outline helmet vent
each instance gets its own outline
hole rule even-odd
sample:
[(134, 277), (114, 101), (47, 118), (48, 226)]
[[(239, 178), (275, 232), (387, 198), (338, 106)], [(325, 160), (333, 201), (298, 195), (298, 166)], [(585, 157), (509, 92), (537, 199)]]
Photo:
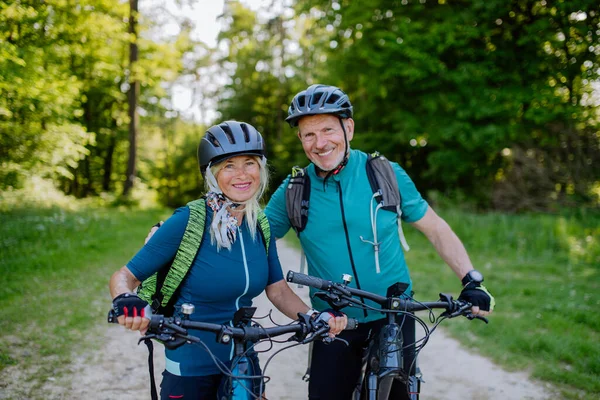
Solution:
[(306, 102), (306, 96), (299, 96), (297, 100), (298, 102), (299, 107), (304, 107)]
[(220, 126), (222, 130), (223, 130), (227, 137), (230, 143), (231, 144), (235, 144), (235, 139), (231, 129), (227, 124), (223, 124), (221, 125)]
[(318, 92), (313, 95), (311, 101), (312, 105), (318, 104), (323, 94), (323, 92)]
[(240, 126), (244, 134), (244, 139), (246, 143), (249, 143), (250, 141), (250, 133), (246, 124), (240, 124)]
[(335, 104), (335, 102), (341, 97), (337, 94), (332, 94), (326, 101), (327, 104)]
[(213, 146), (218, 148), (219, 147), (221, 146), (219, 142), (216, 138), (212, 133), (208, 133), (206, 136), (206, 137)]

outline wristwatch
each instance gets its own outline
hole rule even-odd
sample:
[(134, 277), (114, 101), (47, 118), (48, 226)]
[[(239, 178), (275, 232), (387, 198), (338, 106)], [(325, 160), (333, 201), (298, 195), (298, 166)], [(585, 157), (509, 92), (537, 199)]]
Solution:
[(472, 282), (474, 282), (477, 284), (481, 284), (484, 280), (483, 275), (478, 271), (473, 269), (468, 272), (462, 279), (462, 281), (463, 288)]

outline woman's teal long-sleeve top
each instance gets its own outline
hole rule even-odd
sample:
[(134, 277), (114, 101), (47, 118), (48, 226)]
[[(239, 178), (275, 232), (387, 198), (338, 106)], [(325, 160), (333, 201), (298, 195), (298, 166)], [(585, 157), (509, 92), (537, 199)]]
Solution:
[[(176, 307), (184, 303), (191, 303), (195, 305), (195, 311), (191, 320), (222, 324), (230, 324), (234, 314), (240, 307), (251, 306), (253, 298), (257, 296), (269, 285), (284, 279), (273, 236), (267, 254), (262, 236), (257, 229), (256, 238), (253, 240), (245, 220), (238, 229), (237, 238), (230, 250), (223, 248), (218, 251), (216, 244), (211, 244), (209, 228), (212, 221), (213, 211), (207, 207), (205, 226), (205, 230), (200, 248), (187, 276), (182, 283)], [(183, 236), (189, 217), (189, 207), (181, 207), (161, 226), (147, 243), (128, 263), (127, 267), (139, 281), (143, 281), (162, 268), (172, 262)], [(197, 345), (187, 344), (174, 350), (166, 349), (166, 369), (171, 373), (182, 376), (202, 376), (221, 373), (203, 347)], [(216, 343), (214, 333), (195, 331), (189, 332), (202, 339), (216, 357), (225, 363), (233, 357), (233, 344), (227, 345)]]

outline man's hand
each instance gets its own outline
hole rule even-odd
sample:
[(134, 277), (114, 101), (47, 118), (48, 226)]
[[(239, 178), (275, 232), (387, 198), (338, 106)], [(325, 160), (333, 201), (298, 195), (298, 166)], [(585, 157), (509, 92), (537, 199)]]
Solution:
[(464, 287), (458, 299), (466, 301), (473, 305), (472, 310), (473, 315), (484, 317), (492, 313), (495, 306), (495, 299), (487, 289), (482, 285), (475, 282), (471, 282)]
[(144, 245), (145, 244), (146, 244), (154, 234), (160, 227), (164, 222), (162, 221), (160, 221), (152, 227), (149, 233), (145, 239)]

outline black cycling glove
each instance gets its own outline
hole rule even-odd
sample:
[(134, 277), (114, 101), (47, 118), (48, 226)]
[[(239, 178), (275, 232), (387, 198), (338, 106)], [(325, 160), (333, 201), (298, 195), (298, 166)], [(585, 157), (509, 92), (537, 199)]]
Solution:
[(458, 299), (466, 301), (477, 307), (484, 311), (493, 311), (495, 304), (495, 299), (488, 290), (484, 286), (479, 283), (471, 282), (465, 286), (463, 290), (462, 290)]
[(136, 316), (145, 317), (145, 309), (148, 305), (148, 303), (140, 298), (134, 293), (124, 293), (114, 298), (113, 303), (113, 309), (117, 317), (123, 315), (126, 317), (138, 317)]

